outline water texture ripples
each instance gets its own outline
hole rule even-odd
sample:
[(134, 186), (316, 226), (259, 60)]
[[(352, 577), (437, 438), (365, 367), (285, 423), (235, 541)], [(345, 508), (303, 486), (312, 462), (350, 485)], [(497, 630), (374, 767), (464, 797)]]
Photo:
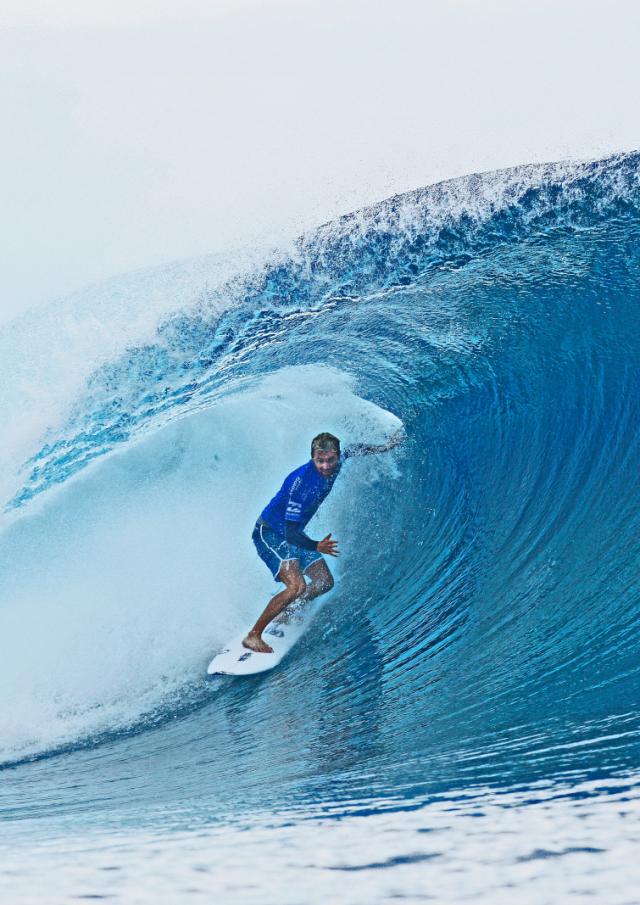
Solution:
[[(180, 826), (270, 807), (345, 808), (390, 798), (419, 803), (481, 787), (524, 790), (549, 780), (575, 785), (638, 770), (640, 736), (637, 559), (638, 515), (640, 156), (632, 153), (592, 163), (537, 166), (460, 179), (385, 201), (301, 238), (292, 251), (194, 294), (191, 304), (161, 316), (152, 335), (99, 362), (36, 447), (15, 464), (15, 491), (7, 495), (0, 565), (0, 613), (3, 645), (32, 637), (30, 654), (6, 658), (3, 813), (13, 819), (70, 815), (143, 825), (161, 804)], [(248, 620), (270, 588), (248, 541), (252, 520), (286, 472), (303, 460), (310, 433), (323, 419), (348, 439), (387, 435), (396, 421), (401, 419), (409, 439), (393, 457), (352, 463), (318, 527), (335, 528), (344, 545), (335, 592), (308, 635), (278, 672), (239, 683), (202, 679), (208, 653)], [(91, 574), (80, 582), (75, 567), (80, 556)]]

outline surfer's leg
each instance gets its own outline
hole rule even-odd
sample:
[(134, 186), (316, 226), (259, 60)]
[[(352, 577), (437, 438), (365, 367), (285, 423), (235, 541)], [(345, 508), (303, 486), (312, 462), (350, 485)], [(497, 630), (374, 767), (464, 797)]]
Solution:
[(313, 563), (306, 569), (304, 574), (310, 578), (311, 582), (307, 587), (304, 596), (304, 600), (311, 600), (331, 590), (334, 585), (334, 579), (325, 561), (321, 559)]
[(243, 641), (244, 646), (256, 652), (271, 653), (272, 649), (261, 637), (262, 633), (269, 623), (296, 599), (304, 595), (307, 587), (298, 560), (283, 560), (277, 577), (285, 584), (286, 588), (273, 597), (251, 630)]

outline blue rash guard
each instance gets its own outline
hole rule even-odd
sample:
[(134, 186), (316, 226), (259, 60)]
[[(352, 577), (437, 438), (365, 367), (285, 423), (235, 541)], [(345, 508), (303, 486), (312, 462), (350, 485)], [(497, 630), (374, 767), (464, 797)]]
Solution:
[(262, 512), (260, 517), (272, 530), (286, 539), (288, 543), (310, 550), (317, 550), (317, 542), (308, 537), (304, 532), (305, 527), (330, 492), (340, 471), (343, 462), (351, 455), (357, 454), (356, 447), (344, 450), (336, 469), (330, 478), (323, 477), (311, 460), (288, 475), (280, 489)]

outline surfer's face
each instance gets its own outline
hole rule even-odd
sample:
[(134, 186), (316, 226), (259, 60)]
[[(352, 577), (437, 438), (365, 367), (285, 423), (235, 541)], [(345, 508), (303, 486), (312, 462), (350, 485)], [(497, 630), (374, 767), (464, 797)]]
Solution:
[(322, 476), (326, 478), (330, 477), (335, 471), (338, 465), (339, 457), (334, 449), (326, 451), (315, 449), (312, 459), (315, 466)]

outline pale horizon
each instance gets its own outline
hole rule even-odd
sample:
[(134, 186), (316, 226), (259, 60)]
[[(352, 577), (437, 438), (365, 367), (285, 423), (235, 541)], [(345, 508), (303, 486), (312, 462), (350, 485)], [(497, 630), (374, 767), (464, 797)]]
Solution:
[(634, 4), (614, 1), (604, 15), (598, 3), (535, 4), (452, 2), (349, 3), (204, 3), (194, 0), (178, 13), (170, 5), (61, 3), (53, 12), (45, 3), (4, 4), (0, 19), (0, 99), (6, 136), (0, 148), (2, 191), (0, 234), (4, 255), (0, 324), (29, 308), (120, 273), (254, 245), (280, 243), (337, 216), (394, 194), (467, 173), (558, 159), (587, 159), (640, 148), (640, 126), (634, 105), (640, 67), (637, 58), (640, 16)]

